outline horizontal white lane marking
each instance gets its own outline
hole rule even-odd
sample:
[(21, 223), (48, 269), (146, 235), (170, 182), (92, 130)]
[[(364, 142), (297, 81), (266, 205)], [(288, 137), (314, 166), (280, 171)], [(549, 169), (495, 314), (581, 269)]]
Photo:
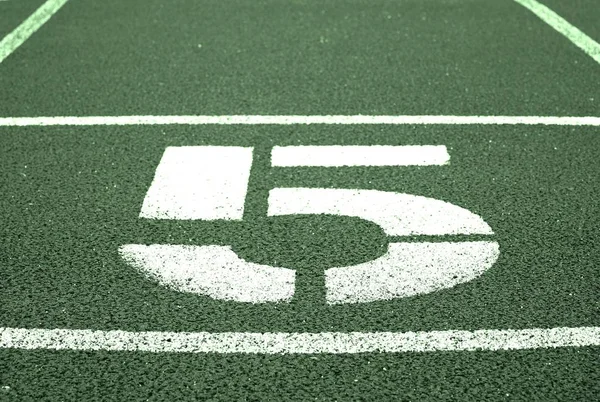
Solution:
[(337, 332), (315, 333), (260, 333), (230, 332), (220, 333), (198, 332), (140, 332), (62, 329), (0, 328), (0, 348), (68, 350), (94, 350), (194, 353), (296, 354), (388, 352), (470, 351), (475, 350), (509, 350), (566, 347), (600, 346), (600, 327), (583, 327), (569, 328), (561, 327), (547, 329), (495, 330), (483, 330), (469, 331), (457, 330), (397, 333), (393, 332), (359, 332), (341, 333)]
[(271, 155), (272, 166), (284, 167), (303, 166), (337, 167), (342, 166), (417, 166), (440, 165), (447, 164), (450, 158), (445, 145), (422, 145), (390, 146), (377, 145), (363, 146), (345, 146), (335, 145), (333, 146), (277, 146), (273, 147)]
[(182, 146), (180, 147), (166, 147), (150, 187), (144, 199), (140, 214), (141, 218), (157, 219), (200, 220), (242, 220), (244, 207), (252, 160), (252, 147), (218, 146)]
[(3, 61), (20, 46), (58, 11), (68, 0), (48, 0), (41, 6), (15, 29), (0, 41), (0, 64)]
[(405, 116), (329, 115), (325, 116), (277, 115), (232, 115), (230, 116), (88, 116), (40, 117), (8, 117), (0, 118), (0, 126), (93, 126), (116, 125), (211, 125), (292, 125), (315, 124), (352, 125), (369, 124), (394, 125), (550, 125), (573, 126), (600, 126), (600, 117), (512, 116), (447, 116), (441, 115)]
[(514, 0), (531, 11), (544, 22), (563, 35), (597, 62), (600, 63), (600, 45), (590, 37), (564, 19), (559, 15), (546, 6), (534, 0)]

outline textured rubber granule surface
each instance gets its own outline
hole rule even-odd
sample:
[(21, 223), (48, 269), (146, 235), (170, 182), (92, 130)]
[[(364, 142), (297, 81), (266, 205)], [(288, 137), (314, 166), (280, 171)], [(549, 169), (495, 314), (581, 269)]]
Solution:
[[(193, 332), (390, 332), (577, 327), (599, 327), (600, 215), (598, 204), (600, 129), (592, 126), (398, 125), (219, 125), (0, 127), (0, 327)], [(200, 1), (79, 1), (69, 1), (56, 15), (0, 65), (0, 116), (261, 115), (441, 115), (600, 116), (600, 64), (514, 1)], [(593, 401), (600, 394), (597, 346), (521, 350), (289, 355), (0, 349), (0, 400), (554, 400)], [(492, 267), (474, 280), (429, 294), (364, 303), (327, 305), (324, 269), (362, 263), (384, 255), (390, 242), (465, 241), (467, 235), (388, 237), (379, 226), (362, 218), (327, 215), (267, 217), (269, 190), (290, 187), (378, 190), (420, 195), (458, 205), (481, 217), (495, 232), (470, 238), (498, 242), (501, 255)], [(139, 218), (141, 206), (167, 146), (233, 146), (254, 148), (243, 221), (161, 220)], [(246, 261), (298, 270), (295, 293), (290, 303), (241, 303), (174, 291), (145, 276), (121, 258), (118, 248), (125, 244), (228, 245)], [(272, 147), (299, 145), (444, 145), (451, 159), (439, 166), (339, 167), (272, 167)], [(544, 3), (597, 40), (598, 8), (583, 0), (569, 4), (549, 0)], [(40, 4), (0, 2), (0, 37), (9, 32)]]

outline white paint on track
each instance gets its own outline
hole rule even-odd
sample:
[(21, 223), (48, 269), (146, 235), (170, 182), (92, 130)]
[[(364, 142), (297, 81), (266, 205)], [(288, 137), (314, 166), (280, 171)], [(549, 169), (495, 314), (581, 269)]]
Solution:
[(496, 242), (482, 241), (469, 241), (465, 242), (450, 242), (390, 243), (386, 254), (377, 259), (353, 266), (330, 268), (325, 271), (326, 301), (331, 304), (350, 303), (360, 303), (406, 297), (429, 293), (454, 286), (474, 279), (481, 275), (495, 263), (499, 255), (499, 247)]
[(390, 116), (382, 115), (285, 115), (241, 115), (219, 116), (200, 116), (82, 116), (46, 117), (8, 117), (0, 118), (0, 127), (31, 126), (108, 126), (147, 125), (307, 125), (311, 124), (350, 125), (541, 125), (564, 126), (600, 126), (600, 117), (536, 116), (463, 116), (441, 115)]
[(145, 197), (140, 214), (140, 218), (191, 220), (241, 220), (243, 216), (244, 206), (252, 161), (252, 148), (228, 146), (184, 146), (166, 148), (156, 172), (152, 183)]
[(543, 21), (568, 39), (598, 63), (600, 63), (600, 44), (599, 44), (587, 35), (564, 19), (559, 15), (546, 6), (534, 0), (514, 0), (531, 11)]
[(303, 214), (326, 214), (357, 217), (377, 223), (387, 235), (394, 236), (429, 235), (470, 234), (493, 234), (492, 229), (481, 217), (464, 208), (436, 199), (416, 195), (374, 190), (333, 189), (317, 188), (274, 188), (268, 194), (268, 216)]
[(68, 0), (48, 0), (14, 30), (0, 41), (0, 64), (20, 46), (58, 11)]
[(293, 297), (295, 286), (295, 270), (275, 267), (248, 262), (238, 257), (229, 246), (217, 246), (161, 245), (157, 244), (149, 245), (130, 244), (119, 247), (120, 256), (131, 265), (151, 278), (155, 279), (163, 286), (182, 292), (205, 295), (214, 299), (256, 303), (288, 301)]
[(63, 329), (0, 328), (0, 349), (34, 349), (99, 351), (121, 351), (186, 353), (291, 354), (314, 354), (318, 353), (343, 354), (376, 352), (385, 353), (413, 352), (495, 350), (512, 350), (569, 347), (600, 346), (600, 327), (583, 327), (569, 328), (562, 327), (545, 329), (538, 328), (515, 330), (481, 330), (471, 331), (455, 330), (399, 333), (391, 332), (267, 333), (228, 332), (224, 333), (194, 332), (140, 332)]
[(379, 145), (361, 146), (335, 145), (333, 146), (277, 146), (273, 147), (271, 155), (272, 166), (285, 167), (311, 166), (328, 167), (353, 166), (417, 166), (442, 165), (447, 164), (450, 158), (445, 145), (421, 145), (391, 146)]
[[(488, 241), (468, 241), (452, 243), (445, 242), (427, 243), (391, 243), (386, 254), (374, 260), (352, 266), (330, 268), (325, 271), (326, 301), (330, 304), (351, 303), (361, 303), (405, 297), (428, 293), (451, 287), (478, 277), (495, 263), (499, 255), (498, 243)], [(376, 223), (386, 234), (391, 236), (468, 234), (481, 234), (490, 235), (494, 232), (481, 217), (461, 207), (440, 200), (415, 195), (375, 190), (332, 189), (314, 188), (276, 188), (269, 191), (268, 206), (268, 216), (308, 214), (323, 214), (358, 217)]]

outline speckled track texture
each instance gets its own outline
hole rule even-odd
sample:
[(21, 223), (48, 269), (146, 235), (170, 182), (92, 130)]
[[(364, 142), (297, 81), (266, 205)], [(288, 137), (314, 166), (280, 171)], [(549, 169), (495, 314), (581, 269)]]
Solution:
[[(600, 125), (425, 124), (110, 125), (0, 126), (0, 328), (194, 332), (311, 333), (467, 331), (600, 327)], [(79, 116), (361, 115), (530, 116), (600, 116), (600, 63), (513, 0), (72, 0), (0, 64), (0, 117)], [(0, 401), (368, 400), (381, 401), (467, 400), (594, 401), (600, 396), (599, 346), (512, 349), (345, 353), (194, 353), (5, 347), (0, 348)], [(384, 256), (390, 241), (466, 241), (467, 235), (389, 237), (377, 224), (357, 217), (329, 215), (267, 216), (269, 190), (285, 187), (377, 190), (410, 194), (446, 201), (478, 215), (495, 231), (493, 235), (474, 235), (473, 240), (498, 242), (500, 252), (496, 263), (475, 279), (428, 294), (359, 303), (327, 304), (324, 270), (363, 263)], [(122, 259), (118, 248), (127, 244), (227, 245), (246, 261), (296, 270), (295, 293), (291, 301), (253, 304), (176, 291), (149, 278)], [(140, 209), (167, 146), (227, 146), (254, 149), (242, 220), (140, 219)], [(272, 147), (301, 145), (445, 145), (450, 161), (430, 166), (272, 167)], [(542, 1), (595, 41), (600, 41), (600, 5), (597, 0)], [(0, 0), (0, 38), (10, 33), (44, 2), (40, 0)]]

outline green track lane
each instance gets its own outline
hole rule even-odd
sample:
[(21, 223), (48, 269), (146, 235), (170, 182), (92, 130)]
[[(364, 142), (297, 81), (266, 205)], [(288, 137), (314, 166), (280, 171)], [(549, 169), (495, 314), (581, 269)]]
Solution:
[[(591, 126), (435, 125), (312, 125), (179, 125), (0, 127), (0, 327), (193, 332), (395, 332), (600, 326), (600, 210), (598, 206), (600, 128)], [(0, 65), (0, 116), (253, 115), (457, 115), (600, 116), (600, 65), (520, 5), (509, 0), (300, 1), (108, 1), (72, 0)], [(523, 350), (289, 355), (208, 354), (0, 349), (0, 401), (100, 400), (104, 401), (235, 400), (462, 400), (593, 401), (600, 393), (598, 346)], [(461, 241), (494, 240), (500, 245), (499, 261), (475, 280), (432, 293), (371, 303), (329, 305), (325, 302), (324, 269), (357, 264), (383, 256), (390, 242)], [(165, 288), (124, 262), (117, 251), (123, 244), (229, 245), (243, 260), (298, 270), (298, 284), (292, 302), (252, 304), (218, 300)], [(166, 147), (197, 145), (253, 147), (253, 161), (242, 221), (185, 221), (141, 219), (140, 208)], [(378, 225), (360, 218), (326, 215), (267, 217), (268, 191), (282, 187), (370, 189), (420, 195), (456, 204), (484, 218), (495, 234), (388, 237)], [(294, 145), (446, 145), (451, 161), (443, 166), (364, 167), (271, 167), (271, 148)], [(597, 41), (600, 9), (588, 0), (569, 3), (547, 0), (546, 4)], [(11, 31), (41, 3), (0, 2), (0, 37)]]

